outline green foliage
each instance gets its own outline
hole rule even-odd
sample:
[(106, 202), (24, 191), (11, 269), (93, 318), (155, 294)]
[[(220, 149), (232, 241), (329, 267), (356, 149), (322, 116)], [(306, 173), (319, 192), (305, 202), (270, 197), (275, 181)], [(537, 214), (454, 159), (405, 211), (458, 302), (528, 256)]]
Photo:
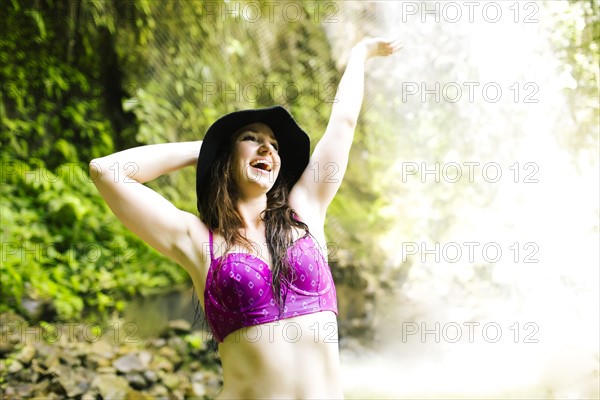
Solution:
[(33, 158), (42, 159), (48, 168), (54, 169), (64, 162), (85, 161), (96, 155), (114, 151), (112, 138), (115, 134), (110, 121), (103, 113), (104, 89), (99, 79), (102, 54), (95, 50), (102, 40), (102, 34), (93, 21), (79, 21), (69, 18), (71, 12), (85, 12), (88, 3), (14, 2), (4, 11), (3, 38), (0, 42), (2, 90), (2, 135), (0, 139), (4, 148), (10, 148), (15, 158), (22, 160)]
[(553, 42), (557, 55), (564, 61), (563, 68), (563, 74), (568, 76), (573, 80), (564, 90), (568, 100), (569, 111), (576, 127), (573, 131), (565, 129), (561, 141), (570, 151), (576, 155), (586, 148), (591, 150), (590, 159), (597, 159), (598, 135), (598, 126), (600, 126), (600, 105), (598, 101), (600, 78), (598, 66), (600, 65), (600, 16), (599, 3), (595, 0), (577, 0), (569, 2), (569, 7), (553, 16), (557, 22), (553, 37)]
[(4, 10), (0, 48), (2, 91), (1, 118), (2, 168), (2, 250), (0, 310), (13, 309), (24, 312), (22, 301), (25, 297), (48, 304), (59, 319), (73, 319), (92, 309), (102, 313), (123, 308), (123, 299), (129, 296), (171, 286), (187, 279), (182, 270), (142, 243), (117, 222), (99, 196), (88, 175), (87, 161), (139, 143), (133, 139), (137, 129), (133, 116), (121, 110), (123, 91), (119, 67), (127, 66), (127, 60), (117, 61), (112, 35), (121, 30), (134, 40), (141, 37), (139, 29), (135, 28), (136, 14), (129, 20), (115, 17), (125, 15), (119, 2), (88, 2), (14, 1)]
[(55, 174), (38, 165), (15, 161), (3, 160), (2, 211), (2, 238), (3, 248), (1, 310), (20, 306), (20, 300), (23, 296), (51, 304), (59, 318), (68, 319), (80, 316), (83, 311), (91, 308), (103, 312), (122, 308), (125, 297), (182, 282), (185, 278), (179, 268), (158, 255), (116, 222), (99, 197), (86, 171), (75, 164), (62, 164), (59, 174)]

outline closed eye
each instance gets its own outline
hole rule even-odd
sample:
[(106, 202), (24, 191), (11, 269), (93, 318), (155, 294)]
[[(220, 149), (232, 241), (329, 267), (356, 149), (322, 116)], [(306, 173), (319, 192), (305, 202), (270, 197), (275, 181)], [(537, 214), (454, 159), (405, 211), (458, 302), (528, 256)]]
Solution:
[(242, 139), (243, 141), (247, 140), (256, 141), (256, 138), (252, 135), (249, 134), (245, 136)]

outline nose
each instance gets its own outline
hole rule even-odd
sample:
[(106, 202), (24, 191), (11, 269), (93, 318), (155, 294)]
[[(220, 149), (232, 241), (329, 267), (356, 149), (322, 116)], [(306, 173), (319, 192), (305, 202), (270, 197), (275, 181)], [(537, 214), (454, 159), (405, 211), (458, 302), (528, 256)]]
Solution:
[(267, 154), (273, 153), (273, 152), (275, 149), (273, 145), (269, 142), (262, 142), (261, 146), (259, 147), (259, 151), (262, 153), (269, 153)]

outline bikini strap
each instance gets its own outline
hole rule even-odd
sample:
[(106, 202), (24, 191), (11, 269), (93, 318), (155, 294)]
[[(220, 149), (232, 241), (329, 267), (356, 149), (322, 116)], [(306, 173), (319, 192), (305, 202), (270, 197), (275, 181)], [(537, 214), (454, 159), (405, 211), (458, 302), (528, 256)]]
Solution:
[(211, 261), (215, 260), (214, 259), (213, 242), (213, 235), (212, 230), (209, 229), (209, 245)]

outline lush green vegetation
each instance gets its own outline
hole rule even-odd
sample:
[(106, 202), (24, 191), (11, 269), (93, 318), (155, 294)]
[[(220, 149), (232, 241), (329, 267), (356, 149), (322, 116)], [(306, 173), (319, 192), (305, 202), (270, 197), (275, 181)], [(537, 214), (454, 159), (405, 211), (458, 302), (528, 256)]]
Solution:
[(122, 307), (121, 299), (125, 296), (182, 282), (185, 278), (176, 266), (166, 262), (117, 223), (99, 197), (88, 175), (87, 164), (91, 158), (143, 143), (135, 138), (138, 128), (133, 114), (122, 111), (121, 100), (125, 95), (122, 70), (128, 63), (116, 54), (114, 40), (117, 30), (138, 41), (142, 40), (143, 28), (138, 30), (133, 21), (115, 20), (105, 7), (117, 7), (120, 2), (102, 4), (98, 3), (13, 2), (4, 5), (1, 48), (2, 106), (2, 146), (6, 151), (2, 151), (2, 288), (1, 309), (14, 308), (22, 312), (22, 298), (38, 300), (50, 307), (50, 315), (55, 312), (61, 319), (79, 316), (86, 307), (103, 311)]

